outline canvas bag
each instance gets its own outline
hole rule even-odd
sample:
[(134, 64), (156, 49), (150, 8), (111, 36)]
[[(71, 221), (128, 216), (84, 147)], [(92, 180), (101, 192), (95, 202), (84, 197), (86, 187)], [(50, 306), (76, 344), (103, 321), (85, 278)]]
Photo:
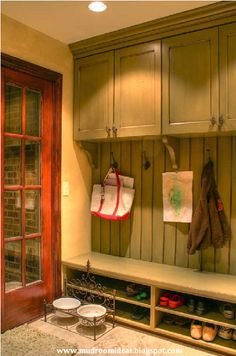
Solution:
[(121, 185), (121, 176), (118, 171), (114, 171), (116, 179), (116, 185), (110, 185), (105, 183), (109, 181), (108, 177), (110, 172), (109, 172), (104, 180), (103, 184), (95, 184), (93, 187), (91, 206), (91, 213), (104, 219), (111, 220), (123, 220), (128, 219), (132, 205), (134, 197), (135, 190), (131, 188), (127, 187)]

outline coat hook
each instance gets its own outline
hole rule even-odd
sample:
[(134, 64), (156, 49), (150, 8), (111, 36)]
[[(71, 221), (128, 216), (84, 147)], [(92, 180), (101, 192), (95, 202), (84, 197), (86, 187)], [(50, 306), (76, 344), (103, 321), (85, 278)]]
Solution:
[(169, 138), (167, 136), (163, 136), (162, 139), (162, 141), (166, 148), (170, 156), (171, 164), (172, 164), (172, 168), (177, 172), (178, 170), (178, 166), (176, 160), (176, 153), (174, 149), (170, 143), (169, 142)]
[(113, 152), (110, 152), (110, 164), (111, 168), (115, 170), (116, 169), (118, 168), (118, 164), (115, 160), (114, 157)]
[(146, 151), (141, 152), (143, 153), (143, 166), (146, 171), (151, 165), (151, 164), (146, 155)]
[(211, 150), (210, 149), (206, 149), (208, 156), (208, 160), (209, 162), (212, 161), (211, 158)]

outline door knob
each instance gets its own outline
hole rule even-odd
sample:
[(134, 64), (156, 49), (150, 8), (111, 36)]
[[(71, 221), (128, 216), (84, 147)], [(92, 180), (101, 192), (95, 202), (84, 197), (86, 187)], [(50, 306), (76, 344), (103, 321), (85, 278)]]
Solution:
[(216, 119), (213, 115), (213, 117), (211, 117), (210, 122), (211, 126), (212, 126), (216, 125), (217, 121), (216, 123)]
[(116, 139), (117, 135), (117, 129), (114, 125), (112, 128), (113, 133), (113, 137), (115, 137)]
[(111, 134), (111, 129), (107, 126), (106, 125), (107, 138), (110, 138)]
[(224, 123), (224, 118), (222, 114), (219, 118), (218, 127), (221, 128), (222, 127)]

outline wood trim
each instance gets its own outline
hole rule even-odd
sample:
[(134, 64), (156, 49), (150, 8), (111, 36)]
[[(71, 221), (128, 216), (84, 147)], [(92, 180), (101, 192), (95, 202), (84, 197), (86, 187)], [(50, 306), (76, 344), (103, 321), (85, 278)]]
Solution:
[[(1, 169), (1, 206), (2, 208), (4, 204), (4, 178), (3, 180), (4, 165), (2, 157), (4, 156), (4, 142), (3, 138), (4, 126), (4, 121), (5, 120), (1, 119), (1, 134), (0, 138), (1, 144), (1, 153), (0, 157)], [(1, 281), (5, 280), (4, 279), (5, 272), (4, 257), (4, 237), (3, 233), (4, 219), (4, 215), (3, 210), (1, 207), (1, 222), (0, 226), (1, 234)], [(4, 117), (5, 107), (5, 103), (4, 82), (3, 77), (2, 75), (1, 86), (1, 115), (2, 119)], [(1, 286), (1, 325), (2, 325), (4, 318), (5, 310), (4, 312), (5, 296), (5, 290), (6, 289)]]
[(53, 82), (57, 82), (59, 78), (62, 78), (62, 74), (56, 72), (34, 64), (15, 57), (9, 55), (4, 53), (1, 53), (1, 67), (5, 67), (18, 71), (31, 75), (35, 76), (39, 78)]
[(54, 238), (54, 245), (52, 250), (56, 251), (55, 255), (53, 251), (55, 284), (54, 297), (60, 297), (62, 292), (61, 289), (61, 149), (62, 119), (62, 75), (58, 75), (57, 79), (54, 84), (54, 114), (53, 127), (53, 131), (58, 133), (52, 137), (53, 141), (52, 145), (53, 149), (52, 168), (54, 180), (52, 184), (53, 209), (53, 213), (52, 234)]
[(108, 33), (100, 35), (87, 39), (72, 43), (69, 46), (73, 54), (74, 58), (80, 58), (97, 53), (144, 42), (163, 38), (169, 36), (201, 29), (214, 26), (225, 23), (236, 21), (236, 3), (233, 1), (222, 1), (219, 2), (180, 13), (168, 16), (155, 20), (147, 22)]
[[(62, 74), (50, 70), (9, 55), (7, 54), (1, 53), (2, 67), (8, 68), (28, 74), (49, 81), (53, 84), (53, 129), (52, 131), (57, 133), (56, 135), (52, 135), (52, 203), (53, 210), (52, 225), (52, 254), (54, 269), (53, 273), (54, 277), (54, 298), (55, 298), (61, 295), (61, 145), (62, 101)], [(2, 119), (2, 134), (4, 131)], [(2, 273), (4, 273), (4, 266), (2, 266)], [(2, 105), (2, 110), (4, 110), (4, 105)], [(3, 204), (3, 197), (1, 197), (2, 201)], [(2, 263), (3, 265), (3, 258)]]

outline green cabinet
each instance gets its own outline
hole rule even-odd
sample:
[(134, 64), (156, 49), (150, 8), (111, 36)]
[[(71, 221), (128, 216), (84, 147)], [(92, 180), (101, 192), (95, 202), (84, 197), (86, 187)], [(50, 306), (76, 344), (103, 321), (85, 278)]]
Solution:
[(225, 25), (220, 27), (219, 35), (220, 53), (220, 119), (219, 126), (222, 131), (236, 131), (236, 102), (235, 98), (236, 88), (236, 23)]
[(106, 138), (110, 133), (109, 129), (111, 128), (113, 120), (113, 52), (107, 52), (107, 53), (96, 55), (78, 60), (75, 61), (74, 108), (74, 140), (80, 140), (99, 139)]
[(234, 23), (174, 36), (155, 41), (135, 45), (75, 60), (74, 122), (74, 138), (78, 140), (94, 140), (112, 138), (125, 138), (149, 136), (156, 136), (161, 134), (188, 135), (213, 133), (217, 134), (222, 132), (231, 133), (236, 132), (236, 100), (234, 99), (236, 90), (236, 23)]
[(121, 138), (135, 136), (156, 135), (160, 134), (161, 130), (160, 116), (161, 74), (160, 62), (161, 57), (160, 48), (160, 41), (128, 47), (114, 52), (112, 51), (78, 60), (75, 63), (75, 83), (74, 106), (74, 139), (83, 140), (103, 139), (117, 137)]
[(163, 134), (192, 134), (216, 132), (234, 132), (236, 129), (236, 103), (235, 99), (236, 85), (236, 23), (213, 28), (190, 33), (163, 40), (163, 45), (162, 49), (163, 57), (163, 68), (162, 79), (163, 77), (162, 106), (163, 111), (162, 122)]
[(163, 64), (163, 69), (162, 76), (163, 81), (162, 96), (162, 107), (163, 111), (162, 120), (162, 128), (164, 134), (202, 133), (217, 130), (217, 120), (219, 116), (218, 57), (218, 28), (204, 30), (164, 39), (162, 44)]
[(161, 106), (160, 102), (161, 94), (161, 46), (159, 41), (124, 48), (115, 52), (115, 110), (114, 123), (119, 137), (145, 136), (148, 135), (159, 135), (161, 132)]

